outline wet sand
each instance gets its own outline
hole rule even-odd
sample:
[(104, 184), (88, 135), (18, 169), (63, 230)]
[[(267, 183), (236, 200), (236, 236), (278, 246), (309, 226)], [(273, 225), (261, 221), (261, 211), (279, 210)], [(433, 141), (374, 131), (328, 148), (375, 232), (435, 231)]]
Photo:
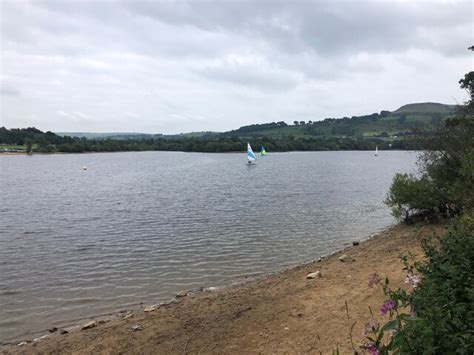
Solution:
[[(383, 232), (371, 239), (322, 259), (249, 282), (240, 286), (209, 292), (201, 292), (176, 299), (176, 303), (168, 304), (150, 312), (137, 311), (118, 314), (111, 319), (99, 322), (91, 329), (71, 331), (67, 334), (59, 335), (61, 329), (40, 340), (21, 346), (8, 346), (1, 349), (3, 354), (215, 354), (268, 354), (272, 353), (303, 354), (331, 353), (338, 346), (341, 354), (353, 353), (352, 346), (358, 347), (363, 340), (362, 331), (371, 317), (369, 306), (380, 321), (379, 309), (385, 298), (381, 288), (367, 288), (368, 275), (376, 271), (380, 275), (390, 277), (392, 287), (401, 286), (406, 288), (400, 256), (409, 251), (421, 257), (420, 241), (424, 236), (443, 234), (445, 226), (418, 224), (414, 226), (399, 225)], [(321, 278), (307, 279), (306, 274), (317, 271), (321, 272)], [(344, 253), (347, 257), (344, 262), (338, 260)]]

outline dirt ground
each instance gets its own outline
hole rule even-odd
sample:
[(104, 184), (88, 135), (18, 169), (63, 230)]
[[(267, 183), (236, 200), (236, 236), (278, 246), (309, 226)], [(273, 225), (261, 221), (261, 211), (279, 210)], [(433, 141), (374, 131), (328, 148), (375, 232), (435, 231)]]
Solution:
[[(396, 226), (369, 240), (318, 261), (281, 272), (243, 285), (214, 292), (203, 292), (191, 297), (180, 298), (178, 303), (163, 306), (152, 312), (136, 312), (126, 319), (117, 319), (98, 325), (93, 328), (62, 335), (57, 334), (23, 346), (15, 346), (2, 349), (2, 354), (236, 354), (329, 354), (338, 346), (341, 354), (353, 354), (351, 341), (357, 349), (363, 340), (362, 333), (365, 325), (370, 319), (369, 306), (380, 320), (379, 309), (385, 298), (380, 287), (368, 288), (368, 275), (374, 272), (390, 278), (392, 286), (404, 286), (405, 277), (399, 257), (408, 251), (421, 256), (420, 239), (425, 236), (443, 233), (445, 227), (421, 224), (414, 226)], [(306, 279), (306, 274), (320, 270), (322, 278)], [(348, 256), (344, 263), (338, 259), (343, 253)], [(140, 326), (141, 330), (131, 330), (135, 326)]]

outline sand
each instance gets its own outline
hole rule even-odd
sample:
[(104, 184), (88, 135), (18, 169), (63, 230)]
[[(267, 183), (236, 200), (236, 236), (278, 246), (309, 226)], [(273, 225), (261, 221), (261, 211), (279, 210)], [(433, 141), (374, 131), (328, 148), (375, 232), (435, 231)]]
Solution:
[[(370, 320), (369, 306), (380, 321), (388, 318), (379, 315), (379, 309), (385, 297), (380, 287), (368, 288), (368, 276), (374, 272), (390, 278), (392, 286), (410, 287), (404, 283), (405, 276), (399, 256), (409, 251), (421, 257), (420, 241), (422, 237), (435, 234), (441, 235), (446, 228), (441, 225), (418, 224), (414, 226), (400, 225), (387, 230), (369, 240), (318, 261), (300, 266), (236, 287), (179, 298), (177, 303), (168, 305), (151, 312), (136, 311), (126, 319), (116, 319), (100, 324), (92, 328), (61, 335), (57, 332), (51, 336), (23, 346), (12, 346), (1, 349), (3, 354), (216, 354), (328, 354), (338, 347), (341, 354), (351, 354), (363, 341), (362, 333), (366, 323)], [(306, 279), (306, 274), (320, 270), (322, 278)], [(339, 256), (347, 254), (347, 260), (341, 263)], [(133, 330), (137, 326), (141, 329)]]

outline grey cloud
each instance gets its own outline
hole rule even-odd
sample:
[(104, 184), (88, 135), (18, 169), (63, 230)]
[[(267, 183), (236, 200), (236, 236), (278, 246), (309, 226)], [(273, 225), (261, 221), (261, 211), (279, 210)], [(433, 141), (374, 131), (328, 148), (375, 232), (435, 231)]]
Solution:
[[(10, 85), (0, 89), (5, 98), (3, 110), (13, 126), (16, 118), (35, 116), (45, 129), (76, 130), (80, 129), (117, 130), (117, 122), (123, 123), (123, 130), (156, 130), (173, 133), (177, 131), (227, 129), (265, 119), (293, 119), (292, 115), (317, 118), (367, 113), (393, 107), (416, 99), (441, 100), (458, 95), (457, 81), (472, 65), (467, 48), (472, 32), (472, 2), (378, 1), (331, 1), (297, 2), (235, 1), (229, 2), (83, 1), (23, 1), (3, 0), (1, 6), (2, 80)], [(381, 97), (379, 87), (383, 86), (387, 96)], [(436, 71), (438, 83), (432, 83)], [(341, 98), (341, 92), (352, 93)]]
[(0, 82), (0, 95), (5, 96), (11, 96), (13, 97), (20, 96), (20, 91), (13, 86), (7, 83)]
[(364, 50), (397, 51), (412, 46), (419, 48), (445, 49), (453, 39), (434, 41), (428, 41), (422, 37), (416, 35), (422, 29), (432, 30), (443, 29), (448, 30), (460, 24), (472, 25), (472, 3), (467, 1), (446, 3), (425, 1), (406, 3), (384, 1), (352, 2), (346, 1), (276, 2), (271, 4), (261, 1), (254, 2), (246, 1), (225, 3), (225, 6), (214, 2), (170, 3), (157, 3), (149, 1), (141, 1), (137, 3), (128, 3), (128, 9), (133, 13), (165, 23), (183, 26), (192, 26), (210, 31), (231, 31), (259, 37), (288, 51), (304, 51), (309, 49), (328, 55)]

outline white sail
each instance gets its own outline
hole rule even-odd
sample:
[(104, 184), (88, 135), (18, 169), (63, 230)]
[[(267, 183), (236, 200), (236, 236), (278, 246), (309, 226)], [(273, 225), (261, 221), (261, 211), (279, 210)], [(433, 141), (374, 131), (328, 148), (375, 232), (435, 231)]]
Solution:
[(373, 155), (378, 156), (378, 146), (376, 146), (375, 154)]
[(255, 161), (256, 159), (256, 157), (249, 143), (248, 142), (247, 153), (247, 158), (249, 162)]

